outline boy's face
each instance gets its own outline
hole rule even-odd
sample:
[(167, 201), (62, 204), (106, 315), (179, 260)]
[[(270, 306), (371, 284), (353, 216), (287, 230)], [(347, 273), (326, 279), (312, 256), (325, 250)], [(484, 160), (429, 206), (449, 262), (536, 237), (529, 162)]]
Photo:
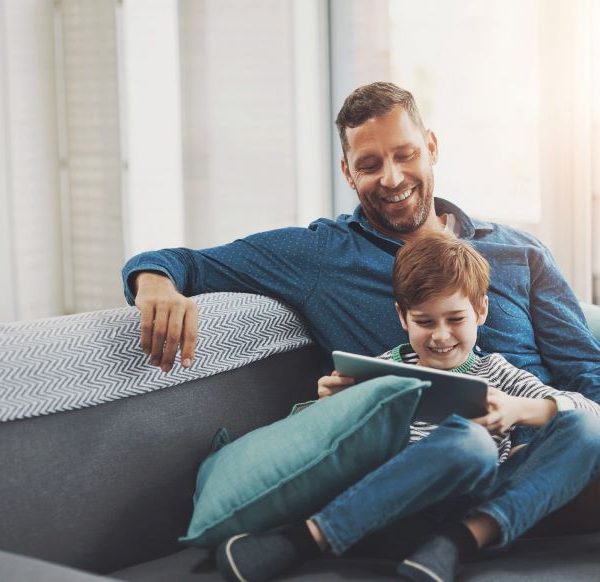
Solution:
[(461, 291), (448, 295), (434, 297), (407, 310), (405, 318), (397, 307), (402, 326), (408, 332), (410, 343), (418, 356), (421, 365), (444, 370), (455, 368), (464, 363), (476, 342), (478, 326), (483, 324), (487, 316), (488, 304), (487, 296), (479, 309), (475, 309), (467, 297)]

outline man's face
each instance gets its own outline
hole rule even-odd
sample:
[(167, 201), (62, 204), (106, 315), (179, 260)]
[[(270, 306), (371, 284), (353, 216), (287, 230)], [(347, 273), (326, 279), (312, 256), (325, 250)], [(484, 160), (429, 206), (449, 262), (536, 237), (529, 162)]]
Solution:
[(346, 134), (349, 146), (346, 156), (342, 161), (342, 169), (350, 186), (356, 189), (363, 210), (371, 226), (386, 235), (401, 239), (403, 234), (414, 232), (427, 222), (433, 224), (436, 219), (433, 204), (434, 181), (432, 168), (437, 156), (437, 139), (430, 130), (424, 133), (410, 118), (404, 109), (398, 106), (386, 115), (370, 119), (356, 128), (346, 128)]

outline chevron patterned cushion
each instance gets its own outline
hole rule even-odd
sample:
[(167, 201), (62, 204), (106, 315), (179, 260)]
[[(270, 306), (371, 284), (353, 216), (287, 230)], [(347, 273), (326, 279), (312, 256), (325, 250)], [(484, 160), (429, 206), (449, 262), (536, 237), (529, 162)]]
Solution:
[(195, 297), (199, 308), (201, 325), (195, 359), (189, 370), (177, 365), (168, 375), (148, 364), (148, 359), (139, 347), (140, 329), (139, 316), (136, 308), (128, 307), (53, 318), (30, 322), (0, 323), (0, 422), (20, 419), (94, 406), (102, 403), (178, 385), (182, 383), (237, 368), (277, 353), (289, 351), (312, 343), (303, 324), (291, 310), (275, 300), (262, 296), (238, 293), (213, 293)]
[(425, 383), (415, 379), (386, 376), (355, 385), (332, 397), (321, 400), (301, 412), (247, 434), (210, 455), (200, 467), (194, 499), (195, 507), (187, 535), (179, 541), (203, 547), (215, 546), (228, 537), (237, 533), (262, 531), (286, 523), (307, 518), (352, 484), (390, 458), (406, 445), (410, 421)]

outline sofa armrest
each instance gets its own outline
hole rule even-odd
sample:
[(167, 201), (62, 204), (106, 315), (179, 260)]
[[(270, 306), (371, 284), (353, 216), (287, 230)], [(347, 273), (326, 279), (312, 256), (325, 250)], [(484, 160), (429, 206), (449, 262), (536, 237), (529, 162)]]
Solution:
[(600, 306), (582, 302), (580, 305), (585, 316), (589, 327), (592, 332), (596, 338), (600, 341)]

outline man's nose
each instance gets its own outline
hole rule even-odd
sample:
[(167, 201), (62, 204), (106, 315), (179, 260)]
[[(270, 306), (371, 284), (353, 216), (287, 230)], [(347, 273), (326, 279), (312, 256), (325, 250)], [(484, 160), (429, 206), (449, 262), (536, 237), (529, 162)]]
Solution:
[(385, 163), (383, 167), (383, 173), (381, 177), (380, 182), (381, 186), (388, 189), (393, 189), (397, 187), (401, 184), (404, 179), (402, 169), (399, 164), (390, 161)]

